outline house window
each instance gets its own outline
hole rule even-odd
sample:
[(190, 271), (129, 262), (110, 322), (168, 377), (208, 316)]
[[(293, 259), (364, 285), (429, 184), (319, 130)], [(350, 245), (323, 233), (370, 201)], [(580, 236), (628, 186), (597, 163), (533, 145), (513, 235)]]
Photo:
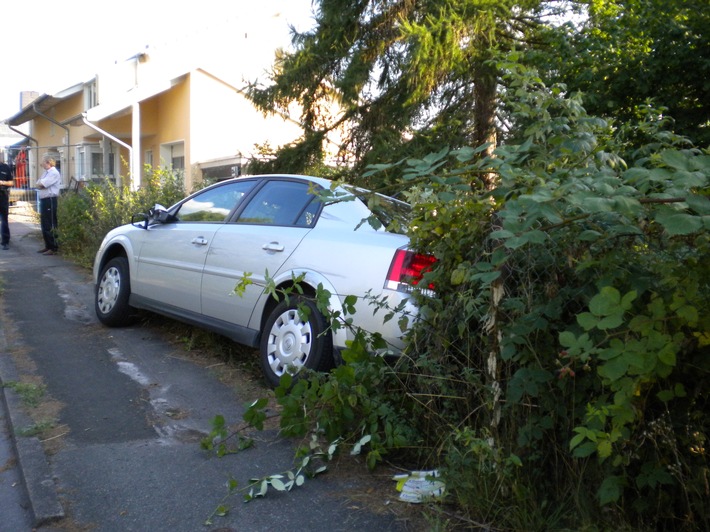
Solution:
[(108, 175), (112, 176), (114, 173), (114, 153), (109, 153), (106, 161), (107, 167), (104, 164), (104, 156), (102, 152), (92, 152), (91, 155), (92, 159), (91, 170), (91, 176), (101, 176)]
[(185, 170), (185, 164), (184, 143), (179, 142), (177, 143), (166, 144), (161, 146), (161, 160), (165, 161), (172, 170)]
[(84, 110), (88, 110), (98, 105), (98, 95), (97, 84), (96, 79), (84, 85)]
[(83, 180), (88, 179), (83, 170), (86, 166), (86, 154), (85, 150), (81, 148), (77, 148), (77, 151), (75, 159), (76, 161), (76, 175), (79, 180)]
[(103, 175), (103, 154), (101, 153), (92, 152), (91, 155), (92, 164), (91, 165), (91, 176), (98, 175)]
[(75, 166), (75, 171), (78, 178), (82, 180), (95, 180), (107, 177), (113, 178), (115, 170), (115, 154), (111, 152), (106, 154), (106, 160), (104, 157), (104, 152), (99, 144), (86, 144), (76, 147)]

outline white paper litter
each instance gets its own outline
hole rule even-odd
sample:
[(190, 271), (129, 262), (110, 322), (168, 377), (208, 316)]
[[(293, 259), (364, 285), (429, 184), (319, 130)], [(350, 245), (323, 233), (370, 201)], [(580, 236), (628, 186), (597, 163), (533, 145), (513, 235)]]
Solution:
[(405, 502), (414, 503), (419, 503), (437, 500), (443, 497), (445, 489), (445, 483), (435, 478), (439, 477), (439, 472), (435, 470), (429, 471), (414, 471), (407, 473), (393, 476), (393, 480), (397, 481), (396, 489), (400, 492), (399, 499)]

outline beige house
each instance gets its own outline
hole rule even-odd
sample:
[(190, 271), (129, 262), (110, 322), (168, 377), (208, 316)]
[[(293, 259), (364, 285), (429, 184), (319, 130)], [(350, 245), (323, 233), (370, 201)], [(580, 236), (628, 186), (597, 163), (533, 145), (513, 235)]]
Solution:
[(244, 86), (243, 73), (223, 64), (218, 67), (194, 66), (189, 54), (179, 49), (147, 49), (143, 52), (111, 66), (90, 79), (51, 95), (39, 95), (15, 115), (5, 120), (8, 127), (26, 137), (29, 185), (33, 185), (38, 176), (42, 156), (49, 153), (56, 159), (66, 188), (82, 181), (109, 179), (138, 188), (144, 178), (145, 165), (165, 167), (183, 172), (187, 191), (204, 178), (226, 178), (240, 173), (241, 166), (248, 158), (256, 156), (255, 145), (267, 143), (274, 147), (290, 142), (301, 135), (301, 127), (288, 117), (266, 116), (256, 110), (240, 89)]

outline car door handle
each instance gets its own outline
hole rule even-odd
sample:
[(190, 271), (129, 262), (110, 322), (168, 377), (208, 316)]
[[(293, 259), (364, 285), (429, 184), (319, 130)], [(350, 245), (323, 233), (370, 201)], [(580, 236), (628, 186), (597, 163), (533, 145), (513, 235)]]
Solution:
[(203, 237), (196, 237), (190, 242), (193, 244), (203, 246), (208, 244), (208, 240)]
[(280, 252), (284, 251), (284, 246), (279, 244), (278, 242), (271, 242), (267, 244), (264, 244), (262, 247), (263, 250)]

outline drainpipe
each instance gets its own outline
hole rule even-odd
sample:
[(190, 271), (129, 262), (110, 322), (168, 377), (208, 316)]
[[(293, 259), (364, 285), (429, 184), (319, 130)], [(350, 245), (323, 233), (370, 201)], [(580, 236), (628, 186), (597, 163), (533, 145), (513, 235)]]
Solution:
[[(70, 137), (69, 128), (46, 115), (41, 112), (37, 107), (36, 103), (32, 103), (32, 107), (35, 112), (47, 120), (64, 129), (66, 133), (65, 142), (66, 151), (65, 156), (67, 165), (70, 166), (71, 162), (70, 145)], [(67, 171), (62, 172), (65, 179), (66, 177)]]
[(29, 135), (28, 135), (8, 124), (7, 124), (9, 128), (10, 129), (16, 133), (24, 137), (30, 141), (30, 142), (34, 142), (37, 146), (39, 145), (38, 141)]
[[(101, 129), (97, 126), (88, 121), (86, 117), (86, 113), (82, 113), (82, 119), (84, 124), (119, 144), (128, 150), (129, 154), (129, 165), (133, 173), (134, 160), (133, 149), (131, 146), (105, 131)], [(131, 190), (134, 191), (138, 189), (135, 183), (135, 177), (132, 177), (131, 182)], [(120, 177), (120, 172), (118, 174)]]

